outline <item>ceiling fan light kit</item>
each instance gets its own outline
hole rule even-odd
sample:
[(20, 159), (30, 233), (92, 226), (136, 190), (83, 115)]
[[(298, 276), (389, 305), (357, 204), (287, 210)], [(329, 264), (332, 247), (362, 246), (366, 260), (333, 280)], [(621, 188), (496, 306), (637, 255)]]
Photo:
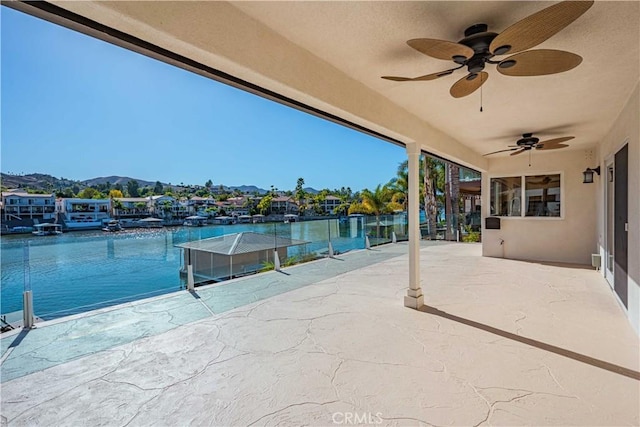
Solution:
[[(467, 96), (479, 88), (486, 82), (489, 75), (484, 71), (486, 64), (495, 64), (499, 73), (509, 76), (540, 76), (565, 72), (577, 67), (583, 60), (580, 56), (569, 52), (547, 49), (529, 50), (545, 41), (566, 27), (583, 14), (593, 5), (594, 1), (563, 1), (530, 15), (507, 28), (501, 33), (489, 32), (486, 24), (481, 23), (470, 26), (464, 32), (464, 38), (458, 42), (424, 38), (407, 40), (409, 46), (426, 55), (437, 59), (453, 61), (458, 67), (440, 72), (414, 78), (383, 75), (383, 79), (395, 81), (423, 81), (432, 80), (452, 74), (457, 69), (467, 67), (468, 75), (459, 80), (451, 87), (450, 94), (456, 98)], [(502, 60), (493, 59), (504, 54), (512, 55)], [(473, 84), (460, 83), (465, 82), (477, 82)]]

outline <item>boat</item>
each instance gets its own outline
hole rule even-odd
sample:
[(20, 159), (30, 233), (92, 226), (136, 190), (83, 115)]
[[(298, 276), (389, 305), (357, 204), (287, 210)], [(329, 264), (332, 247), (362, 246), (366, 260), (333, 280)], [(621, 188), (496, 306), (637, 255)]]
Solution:
[(161, 228), (165, 225), (162, 219), (152, 217), (148, 217), (148, 218), (141, 219), (137, 221), (138, 226), (146, 228)]
[(123, 228), (118, 220), (110, 220), (102, 229), (102, 231), (109, 232), (117, 232), (123, 230)]
[(183, 223), (184, 226), (195, 227), (199, 227), (205, 225), (207, 218), (196, 215), (197, 216), (192, 216), (186, 217), (184, 222)]
[(63, 227), (59, 224), (49, 223), (38, 224), (34, 225), (36, 230), (31, 233), (38, 236), (42, 236), (57, 235), (62, 234), (61, 228)]
[(241, 215), (237, 217), (237, 221), (242, 224), (243, 223), (251, 223), (252, 219), (253, 218), (249, 215)]
[(299, 216), (294, 214), (288, 214), (284, 215), (284, 223), (289, 223), (298, 222), (299, 218)]

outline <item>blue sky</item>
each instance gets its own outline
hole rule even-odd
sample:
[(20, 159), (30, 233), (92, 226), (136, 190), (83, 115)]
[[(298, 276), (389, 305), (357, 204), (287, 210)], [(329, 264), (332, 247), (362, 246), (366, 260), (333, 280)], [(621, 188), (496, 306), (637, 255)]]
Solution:
[(297, 177), (303, 177), (307, 186), (332, 189), (349, 186), (355, 191), (385, 183), (395, 175), (398, 164), (407, 158), (404, 149), (335, 124), (241, 91), (2, 6), (1, 11), (1, 113), (2, 127), (1, 168), (4, 173), (46, 173), (58, 177), (81, 180), (102, 176), (118, 175), (175, 184), (204, 184), (209, 178), (217, 185), (255, 185), (264, 188), (294, 189)]

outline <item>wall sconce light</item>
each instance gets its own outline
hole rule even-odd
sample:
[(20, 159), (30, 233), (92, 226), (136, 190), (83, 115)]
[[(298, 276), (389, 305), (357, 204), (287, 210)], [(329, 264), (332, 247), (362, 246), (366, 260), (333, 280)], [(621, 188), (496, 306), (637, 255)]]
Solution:
[(593, 169), (589, 168), (588, 168), (584, 171), (583, 172), (583, 183), (593, 183), (593, 177), (594, 171), (598, 175), (600, 175), (600, 166), (597, 167)]

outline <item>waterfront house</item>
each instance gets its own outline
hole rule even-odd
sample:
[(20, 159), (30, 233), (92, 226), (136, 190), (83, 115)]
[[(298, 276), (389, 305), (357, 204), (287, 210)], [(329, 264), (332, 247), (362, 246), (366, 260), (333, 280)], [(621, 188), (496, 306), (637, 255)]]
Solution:
[(331, 215), (336, 214), (336, 209), (342, 204), (342, 200), (338, 197), (331, 195), (327, 195), (319, 204), (322, 211), (326, 214)]
[(194, 196), (187, 200), (188, 211), (190, 215), (201, 215), (208, 216), (208, 212), (214, 209), (217, 210), (216, 202), (213, 197), (206, 197)]
[(284, 196), (278, 196), (272, 198), (270, 206), (270, 214), (298, 214), (299, 210), (298, 204), (292, 197)]
[(112, 203), (113, 215), (116, 219), (127, 220), (133, 221), (139, 219), (148, 217), (150, 214), (148, 199), (143, 197), (132, 197), (126, 198), (114, 198), (114, 202)]
[(227, 214), (232, 216), (237, 217), (245, 215), (249, 215), (250, 211), (251, 203), (251, 199), (247, 196), (239, 196), (235, 197), (227, 198)]
[(56, 200), (56, 210), (59, 220), (63, 223), (65, 227), (72, 230), (93, 229), (98, 229), (102, 227), (104, 223), (110, 220), (111, 206), (111, 199), (92, 199), (70, 198), (60, 198)]
[(52, 194), (31, 194), (21, 189), (12, 189), (2, 192), (2, 218), (3, 224), (19, 226), (30, 225), (40, 222), (45, 222), (54, 220), (55, 216), (55, 196)]
[(170, 196), (164, 195), (155, 195), (147, 197), (147, 202), (150, 214), (158, 218), (171, 219), (178, 217), (178, 213), (181, 209), (179, 201)]

